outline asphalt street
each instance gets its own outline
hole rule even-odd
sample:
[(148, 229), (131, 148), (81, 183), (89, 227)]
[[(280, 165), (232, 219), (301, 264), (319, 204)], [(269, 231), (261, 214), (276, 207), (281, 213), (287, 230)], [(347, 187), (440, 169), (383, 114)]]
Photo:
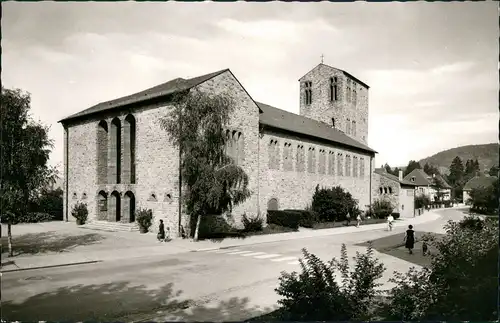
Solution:
[[(381, 230), (277, 242), (203, 252), (188, 252), (174, 255), (138, 258), (123, 261), (109, 262), (69, 267), (53, 268), (4, 273), (2, 277), (2, 319), (9, 321), (51, 321), (76, 321), (87, 320), (110, 321), (173, 320), (185, 321), (208, 320), (214, 321), (243, 320), (272, 311), (279, 296), (274, 292), (281, 272), (299, 270), (298, 258), (302, 256), (300, 249), (304, 248), (326, 260), (340, 256), (340, 247), (343, 242), (347, 245), (349, 255), (354, 257), (357, 250), (362, 252), (366, 249), (355, 244), (402, 232), (407, 228), (396, 228), (391, 232)], [(442, 226), (448, 219), (458, 219), (464, 215), (460, 210), (444, 210), (439, 220), (419, 225), (415, 230), (443, 233)], [(394, 270), (405, 271), (413, 265), (388, 255), (376, 253), (386, 266), (383, 283), (391, 276)]]

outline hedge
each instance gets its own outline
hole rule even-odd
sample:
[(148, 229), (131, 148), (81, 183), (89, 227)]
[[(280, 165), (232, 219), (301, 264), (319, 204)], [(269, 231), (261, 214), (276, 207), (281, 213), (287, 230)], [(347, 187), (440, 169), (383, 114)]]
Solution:
[(314, 224), (318, 222), (319, 220), (319, 216), (316, 212), (307, 210), (286, 209), (285, 212), (295, 212), (300, 214), (299, 226), (309, 228), (313, 228)]
[(395, 219), (399, 219), (400, 217), (400, 213), (392, 213), (393, 218)]
[(299, 225), (300, 226), (302, 215), (301, 213), (295, 211), (269, 210), (267, 216), (267, 224), (274, 224), (279, 226), (288, 227), (294, 229), (298, 229)]

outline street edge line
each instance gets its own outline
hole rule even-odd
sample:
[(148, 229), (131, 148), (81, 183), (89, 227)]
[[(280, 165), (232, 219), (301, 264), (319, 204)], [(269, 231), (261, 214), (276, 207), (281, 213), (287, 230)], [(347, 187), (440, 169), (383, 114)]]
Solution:
[(64, 267), (78, 265), (89, 264), (103, 262), (102, 260), (95, 260), (91, 261), (86, 261), (82, 262), (70, 263), (55, 265), (40, 266), (38, 267), (20, 268), (16, 269), (4, 270), (1, 271), (2, 273), (11, 272), (25, 271), (30, 270), (43, 269), (47, 268)]

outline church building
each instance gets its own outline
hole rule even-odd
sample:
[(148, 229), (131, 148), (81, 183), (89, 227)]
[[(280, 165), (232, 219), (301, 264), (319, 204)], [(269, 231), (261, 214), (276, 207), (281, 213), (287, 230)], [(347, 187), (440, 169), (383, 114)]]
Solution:
[(179, 182), (179, 150), (171, 144), (166, 132), (160, 126), (159, 120), (168, 113), (173, 94), (192, 89), (230, 95), (237, 104), (227, 129), (228, 152), (250, 177), (249, 188), (253, 193), (249, 199), (234, 209), (232, 214), (235, 224), (240, 224), (241, 214), (266, 216), (268, 209), (303, 209), (310, 204), (316, 186), (330, 187), (340, 185), (350, 192), (358, 200), (360, 209), (366, 209), (372, 202), (372, 177), (375, 151), (368, 146), (368, 94), (369, 86), (347, 72), (321, 63), (300, 78), (300, 114), (295, 114), (254, 100), (231, 71), (227, 69), (190, 79), (178, 78), (135, 94), (101, 103), (61, 120), (64, 130), (64, 217), (72, 222), (71, 209), (79, 201), (88, 205), (90, 222), (135, 227), (134, 213), (138, 207), (153, 210), (154, 228), (162, 218), (174, 235), (182, 225), (186, 227), (187, 218), (182, 212)]

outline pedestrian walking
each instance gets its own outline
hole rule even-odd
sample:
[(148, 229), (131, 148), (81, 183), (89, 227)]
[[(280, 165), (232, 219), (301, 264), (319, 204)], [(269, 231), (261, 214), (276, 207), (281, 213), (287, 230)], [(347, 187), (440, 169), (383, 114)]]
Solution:
[(159, 242), (164, 242), (165, 240), (165, 233), (163, 221), (164, 220), (160, 219), (159, 229), (158, 231), (157, 238)]
[(346, 216), (346, 226), (349, 226), (350, 222), (351, 218), (350, 220), (350, 213), (348, 212)]
[(167, 227), (165, 236), (165, 240), (163, 241), (167, 242), (171, 241), (171, 238), (170, 229), (171, 228)]
[(387, 218), (388, 230), (388, 231), (392, 231), (393, 223), (394, 219), (391, 213)]
[(358, 214), (356, 219), (357, 221), (356, 227), (358, 227), (358, 229), (361, 223), (361, 216), (362, 215)]
[(410, 254), (414, 253), (412, 251), (414, 247), (414, 244), (415, 240), (413, 226), (411, 225), (409, 225), (404, 238), (405, 246), (409, 251), (409, 255)]

